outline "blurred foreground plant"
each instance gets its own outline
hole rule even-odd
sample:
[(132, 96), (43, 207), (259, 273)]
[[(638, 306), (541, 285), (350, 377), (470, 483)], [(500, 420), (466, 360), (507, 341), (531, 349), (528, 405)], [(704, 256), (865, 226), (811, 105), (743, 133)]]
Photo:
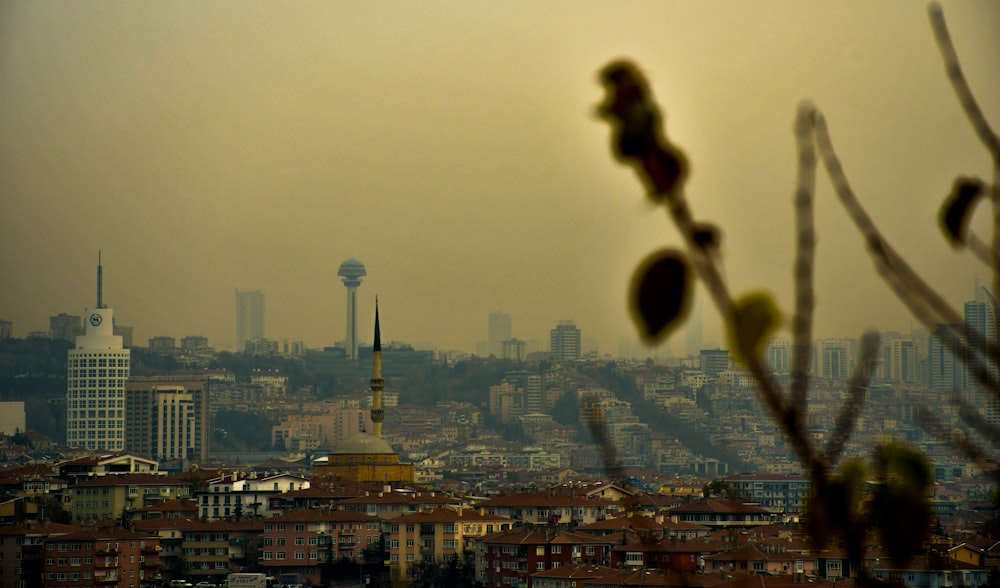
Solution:
[[(635, 169), (652, 203), (664, 206), (683, 239), (683, 247), (659, 249), (641, 262), (634, 274), (629, 295), (632, 315), (643, 339), (652, 345), (662, 341), (686, 318), (695, 279), (700, 279), (725, 323), (730, 350), (757, 380), (764, 405), (783, 432), (813, 486), (807, 519), (810, 534), (819, 547), (836, 540), (844, 542), (852, 567), (864, 581), (868, 573), (861, 564), (867, 534), (876, 531), (893, 561), (904, 564), (922, 545), (933, 519), (927, 499), (933, 482), (926, 457), (911, 448), (893, 444), (874, 447), (869, 465), (853, 459), (837, 467), (863, 405), (878, 352), (879, 334), (864, 332), (856, 371), (848, 383), (848, 395), (825, 447), (814, 442), (805, 431), (812, 341), (815, 240), (813, 206), (817, 161), (821, 162), (841, 203), (864, 240), (875, 269), (909, 311), (967, 365), (969, 371), (994, 400), (1000, 401), (997, 371), (999, 355), (996, 342), (971, 329), (938, 329), (938, 325), (961, 325), (964, 318), (925, 282), (886, 240), (855, 195), (835, 151), (822, 111), (808, 102), (800, 106), (794, 126), (798, 152), (798, 174), (794, 196), (796, 225), (795, 306), (792, 322), (791, 377), (787, 391), (777, 382), (763, 357), (767, 343), (781, 322), (778, 308), (768, 293), (752, 292), (733, 297), (721, 272), (720, 230), (711, 223), (696, 220), (683, 193), (689, 167), (684, 153), (669, 141), (646, 78), (634, 63), (617, 59), (599, 71), (607, 95), (598, 112), (612, 126), (612, 152), (618, 161)], [(952, 247), (966, 248), (993, 271), (994, 292), (1000, 292), (1000, 141), (985, 119), (966, 82), (953, 47), (941, 9), (935, 4), (929, 8), (930, 21), (951, 83), (966, 114), (994, 162), (992, 185), (975, 178), (957, 178), (953, 193), (946, 198), (940, 213), (941, 230)], [(1000, 429), (984, 421), (964, 399), (954, 392), (950, 399), (981, 442), (964, 435), (949, 439), (971, 458), (997, 472)], [(967, 226), (976, 203), (986, 196), (994, 205), (992, 245), (972, 233)], [(929, 409), (920, 413), (922, 424), (935, 434), (948, 439), (941, 423)], [(877, 483), (872, 496), (865, 501), (861, 487), (872, 475)]]

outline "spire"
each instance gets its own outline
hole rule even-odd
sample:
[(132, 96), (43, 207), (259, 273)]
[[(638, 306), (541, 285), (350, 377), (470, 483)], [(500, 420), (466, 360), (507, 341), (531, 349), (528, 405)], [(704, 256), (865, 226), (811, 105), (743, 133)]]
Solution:
[(105, 308), (103, 303), (102, 284), (103, 279), (102, 275), (101, 252), (99, 249), (99, 256), (97, 270), (97, 308), (100, 309)]
[(378, 304), (378, 300), (376, 296), (375, 322), (374, 333), (374, 337), (373, 352), (381, 351), (380, 340), (380, 330), (379, 321)]
[(384, 381), (382, 378), (382, 357), (380, 341), (380, 332), (378, 308), (378, 302), (376, 297), (375, 324), (373, 350), (373, 374), (370, 381), (370, 385), (372, 392), (372, 408), (370, 412), (374, 430), (373, 432), (375, 436), (381, 438), (382, 434), (382, 424), (384, 420), (384, 412), (382, 402), (382, 393), (384, 386)]

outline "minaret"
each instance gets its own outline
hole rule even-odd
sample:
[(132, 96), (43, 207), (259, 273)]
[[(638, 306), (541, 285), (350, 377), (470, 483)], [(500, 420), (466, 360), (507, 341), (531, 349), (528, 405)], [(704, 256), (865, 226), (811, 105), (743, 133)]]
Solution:
[(370, 416), (373, 424), (373, 433), (377, 438), (382, 438), (382, 425), (384, 418), (384, 412), (382, 402), (382, 391), (384, 387), (384, 381), (382, 377), (382, 358), (380, 342), (380, 332), (378, 308), (378, 302), (376, 297), (375, 321), (373, 351), (373, 375), (370, 381), (370, 386), (372, 393), (372, 407)]

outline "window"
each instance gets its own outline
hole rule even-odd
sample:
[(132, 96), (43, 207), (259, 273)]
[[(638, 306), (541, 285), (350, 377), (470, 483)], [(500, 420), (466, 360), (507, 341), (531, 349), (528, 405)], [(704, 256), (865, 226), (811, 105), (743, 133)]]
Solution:
[(540, 561), (536, 562), (536, 570), (539, 571), (544, 571), (545, 569), (545, 562), (543, 561)]
[(551, 553), (554, 554), (561, 554), (561, 545), (552, 545), (551, 548)]
[(589, 555), (594, 555), (595, 553), (595, 547), (592, 545), (588, 545), (586, 548), (586, 554)]
[(545, 554), (545, 547), (543, 546), (537, 546), (536, 549), (536, 556), (544, 556)]

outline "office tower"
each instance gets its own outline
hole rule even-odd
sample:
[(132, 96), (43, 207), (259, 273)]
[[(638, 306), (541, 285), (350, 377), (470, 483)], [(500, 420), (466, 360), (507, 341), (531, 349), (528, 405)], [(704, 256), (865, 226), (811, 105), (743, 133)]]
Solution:
[(581, 332), (572, 321), (566, 320), (562, 320), (555, 328), (550, 331), (550, 351), (553, 359), (559, 361), (570, 361), (579, 359), (581, 356)]
[(525, 354), (526, 346), (525, 341), (514, 338), (503, 340), (501, 353), (504, 360), (524, 361), (526, 353)]
[(265, 297), (261, 291), (242, 292), (237, 289), (235, 294), (236, 302), (236, 352), (244, 352), (247, 342), (264, 338), (265, 328)]
[(165, 376), (132, 377), (125, 383), (125, 447), (127, 451), (159, 460), (194, 459), (204, 461), (208, 456), (210, 437), (209, 381), (207, 376), (179, 375)]
[(916, 347), (914, 341), (910, 339), (895, 339), (888, 342), (885, 348), (885, 376), (888, 381), (907, 383), (916, 383), (919, 374)]
[(686, 336), (686, 356), (691, 357), (696, 356), (703, 347), (703, 335), (702, 316), (700, 296), (692, 296), (691, 304), (685, 326)]
[(113, 334), (113, 311), (105, 306), (102, 299), (102, 267), (98, 262), (97, 307), (86, 310), (86, 334), (76, 337), (75, 348), (68, 351), (67, 410), (67, 446), (99, 450), (120, 451), (124, 449), (124, 388), (130, 373), (130, 351), (123, 348), (121, 337)]
[(356, 259), (352, 258), (342, 262), (337, 275), (341, 277), (343, 283), (347, 290), (346, 313), (346, 325), (345, 346), (348, 359), (356, 360), (358, 356), (357, 319), (357, 289), (361, 285), (363, 277), (367, 275), (364, 265)]
[(997, 359), (989, 357), (986, 347), (988, 343), (996, 344), (998, 340), (998, 320), (1000, 316), (996, 299), (986, 288), (977, 284), (974, 300), (964, 303), (964, 318), (970, 356), (968, 361), (963, 364), (963, 383), (965, 389), (977, 389), (981, 386), (968, 366), (972, 360), (986, 366), (989, 372), (995, 378), (997, 374)]
[(76, 337), (85, 334), (81, 322), (81, 317), (76, 315), (70, 315), (66, 313), (60, 313), (59, 315), (50, 317), (49, 337), (53, 339), (60, 339), (70, 341), (75, 341)]
[(945, 341), (950, 340), (956, 340), (959, 335), (959, 326), (954, 324), (938, 324), (929, 339), (928, 345), (929, 351), (928, 368), (929, 374), (929, 387), (933, 390), (947, 392), (956, 391), (963, 389), (961, 364)]
[(812, 373), (817, 378), (840, 380), (848, 378), (851, 373), (851, 347), (849, 341), (842, 339), (825, 339), (814, 342), (814, 361)]
[(775, 338), (770, 341), (766, 353), (766, 358), (772, 372), (777, 375), (785, 375), (791, 372), (791, 347), (788, 340)]
[(724, 349), (704, 349), (700, 351), (700, 370), (710, 377), (716, 378), (724, 371), (728, 370), (730, 366), (730, 358), (729, 351)]
[(13, 328), (14, 322), (5, 320), (0, 320), (0, 340), (9, 339), (13, 338)]
[(487, 355), (500, 357), (503, 352), (503, 342), (512, 339), (512, 321), (510, 316), (501, 312), (494, 312), (489, 315), (487, 345), (488, 343)]

